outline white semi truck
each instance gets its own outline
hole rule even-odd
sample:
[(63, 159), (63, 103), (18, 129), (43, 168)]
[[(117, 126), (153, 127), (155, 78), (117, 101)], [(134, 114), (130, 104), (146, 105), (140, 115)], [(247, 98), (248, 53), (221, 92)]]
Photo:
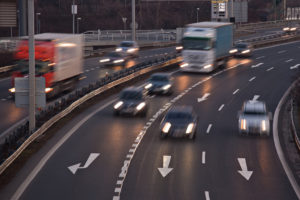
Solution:
[(185, 72), (210, 72), (217, 68), (218, 66), (226, 64), (227, 60), (230, 55), (229, 51), (232, 49), (233, 43), (233, 26), (231, 23), (217, 22), (200, 22), (186, 25), (185, 32), (182, 39), (183, 51), (182, 50), (183, 62), (181, 65), (181, 70)]

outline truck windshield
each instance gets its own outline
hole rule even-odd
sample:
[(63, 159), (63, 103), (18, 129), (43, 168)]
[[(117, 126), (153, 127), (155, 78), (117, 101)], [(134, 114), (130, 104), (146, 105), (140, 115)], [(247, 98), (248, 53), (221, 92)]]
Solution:
[(187, 50), (210, 50), (212, 47), (212, 43), (210, 38), (200, 38), (192, 37), (194, 38), (188, 37), (184, 38), (183, 37), (182, 43), (183, 41), (183, 48)]
[[(49, 62), (47, 61), (37, 61), (36, 59), (35, 64), (35, 73), (38, 74), (43, 74), (49, 72), (50, 70)], [(18, 71), (22, 73), (23, 74), (28, 74), (29, 72), (29, 64), (28, 60), (21, 60), (16, 62), (16, 71)]]

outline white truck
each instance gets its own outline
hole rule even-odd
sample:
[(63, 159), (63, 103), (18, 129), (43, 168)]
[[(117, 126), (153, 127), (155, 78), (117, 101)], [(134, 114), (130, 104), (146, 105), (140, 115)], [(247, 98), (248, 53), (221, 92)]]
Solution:
[(186, 25), (186, 28), (182, 39), (183, 49), (182, 54), (183, 58), (183, 62), (181, 65), (181, 70), (185, 72), (210, 72), (217, 68), (218, 66), (226, 64), (227, 60), (230, 55), (230, 51), (233, 45), (233, 27), (231, 23), (217, 22), (200, 22)]
[[(44, 76), (46, 83), (46, 87), (45, 91), (48, 97), (52, 97), (66, 90), (73, 90), (83, 71), (83, 47), (83, 39), (82, 35), (54, 33), (44, 33), (35, 35), (35, 60), (36, 76)], [(14, 79), (17, 77), (23, 77), (28, 76), (29, 71), (28, 56), (28, 39), (25, 37), (18, 42), (16, 53), (15, 51), (16, 69), (12, 75), (12, 88), (8, 89), (11, 93), (15, 93), (14, 84)]]

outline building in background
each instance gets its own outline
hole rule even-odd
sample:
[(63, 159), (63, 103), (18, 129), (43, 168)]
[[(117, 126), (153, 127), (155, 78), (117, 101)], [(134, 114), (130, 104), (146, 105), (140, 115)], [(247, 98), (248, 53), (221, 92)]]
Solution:
[(244, 23), (248, 22), (248, 0), (212, 0), (211, 3), (211, 17), (212, 21), (220, 21), (240, 23)]

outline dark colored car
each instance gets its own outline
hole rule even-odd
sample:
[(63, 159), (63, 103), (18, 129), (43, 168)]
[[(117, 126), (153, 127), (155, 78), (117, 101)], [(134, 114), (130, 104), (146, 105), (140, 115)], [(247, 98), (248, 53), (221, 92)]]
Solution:
[(150, 79), (149, 79), (147, 84), (146, 84), (145, 88), (149, 95), (150, 94), (166, 94), (170, 95), (172, 94), (173, 80), (171, 76), (169, 74), (165, 73), (156, 73), (152, 75), (151, 75)]
[(160, 128), (160, 135), (163, 139), (164, 138), (168, 136), (175, 137), (187, 137), (190, 139), (194, 139), (196, 134), (197, 126), (197, 116), (194, 112), (192, 106), (174, 106), (167, 112), (161, 123)]
[(99, 60), (99, 63), (104, 64), (106, 66), (125, 66), (127, 61), (129, 60), (129, 58), (128, 56), (121, 53), (115, 52), (112, 52), (108, 53), (103, 57)]
[(139, 50), (139, 46), (138, 46), (137, 42), (133, 41), (122, 41), (118, 47), (117, 47), (115, 51), (117, 52), (121, 52), (127, 55), (135, 57), (138, 57)]
[(131, 87), (123, 90), (120, 95), (119, 100), (114, 106), (114, 114), (117, 115), (128, 115), (135, 116), (137, 115), (146, 116), (148, 108), (148, 104), (147, 102), (142, 88)]
[(234, 56), (243, 57), (248, 57), (252, 56), (252, 54), (253, 48), (251, 44), (245, 43), (237, 43), (233, 46), (235, 47), (230, 51)]

